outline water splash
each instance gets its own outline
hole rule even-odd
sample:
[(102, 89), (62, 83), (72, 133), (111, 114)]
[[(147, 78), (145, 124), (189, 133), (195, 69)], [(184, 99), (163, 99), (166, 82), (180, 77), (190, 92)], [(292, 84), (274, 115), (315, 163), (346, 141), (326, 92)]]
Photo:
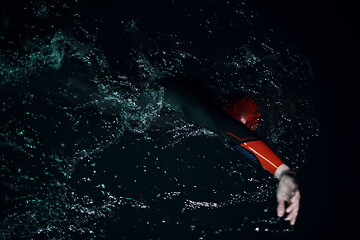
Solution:
[[(236, 231), (289, 231), (288, 227), (276, 228), (280, 220), (260, 213), (261, 217), (244, 217), (240, 224), (228, 222), (213, 225), (193, 220), (202, 211), (226, 210), (253, 203), (270, 208), (266, 203), (273, 197), (275, 185), (274, 179), (244, 162), (234, 153), (216, 141), (216, 135), (202, 128), (164, 107), (163, 89), (157, 84), (165, 79), (180, 75), (189, 76), (206, 76), (203, 83), (216, 100), (222, 101), (232, 92), (240, 91), (249, 94), (261, 103), (262, 119), (259, 132), (296, 172), (306, 159), (309, 140), (317, 134), (317, 124), (307, 92), (312, 76), (308, 61), (293, 46), (280, 41), (276, 31), (263, 23), (257, 14), (244, 3), (237, 4), (230, 2), (224, 5), (224, 12), (191, 4), (172, 3), (169, 9), (178, 9), (179, 16), (160, 12), (161, 24), (149, 24), (155, 20), (150, 16), (132, 15), (124, 10), (123, 14), (114, 14), (114, 28), (106, 31), (106, 18), (104, 12), (91, 10), (81, 1), (31, 1), (18, 6), (0, 4), (8, 23), (0, 26), (4, 31), (0, 38), (1, 44), (0, 67), (2, 103), (0, 168), (4, 206), (1, 230), (6, 239), (43, 237), (48, 239), (95, 238), (111, 238), (103, 221), (118, 222), (125, 236), (133, 236), (126, 229), (144, 228), (148, 237), (154, 237), (160, 225), (175, 222), (202, 237)], [(232, 34), (239, 36), (235, 42), (221, 33), (228, 25)], [(8, 9), (20, 9), (22, 16), (13, 15)], [(10, 26), (19, 30), (21, 37), (9, 31)], [(114, 40), (113, 44), (106, 44), (104, 38)], [(230, 161), (213, 161), (214, 157)], [(211, 174), (211, 178), (204, 176), (204, 172)]]

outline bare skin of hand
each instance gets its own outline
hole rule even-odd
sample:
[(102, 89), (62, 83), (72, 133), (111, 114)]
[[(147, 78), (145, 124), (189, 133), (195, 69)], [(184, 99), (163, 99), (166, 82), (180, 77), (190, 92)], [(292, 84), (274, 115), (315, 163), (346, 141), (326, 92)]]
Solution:
[[(285, 220), (291, 221), (290, 222), (290, 224), (293, 225), (295, 224), (299, 209), (300, 203), (300, 192), (297, 184), (293, 176), (287, 173), (283, 174), (279, 180), (279, 182), (277, 190), (277, 200), (278, 202), (277, 213), (279, 217), (283, 217), (286, 211), (287, 215)], [(285, 210), (285, 205), (286, 201), (288, 204), (288, 206)]]

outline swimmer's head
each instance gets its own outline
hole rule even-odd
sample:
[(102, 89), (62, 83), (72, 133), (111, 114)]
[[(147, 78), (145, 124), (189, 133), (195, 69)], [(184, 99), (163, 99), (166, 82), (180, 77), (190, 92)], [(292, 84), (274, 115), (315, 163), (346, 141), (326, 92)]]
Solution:
[(237, 120), (241, 122), (246, 125), (249, 129), (254, 130), (255, 130), (259, 127), (260, 117), (259, 105), (251, 98), (248, 96), (241, 96), (229, 102), (229, 103), (226, 108), (225, 106), (225, 111), (228, 113)]

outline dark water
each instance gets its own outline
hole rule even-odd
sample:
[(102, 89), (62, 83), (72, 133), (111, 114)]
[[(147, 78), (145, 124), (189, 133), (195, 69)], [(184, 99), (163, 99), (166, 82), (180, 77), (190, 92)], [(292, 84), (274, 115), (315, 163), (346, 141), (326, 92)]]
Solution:
[(158, 82), (178, 76), (196, 76), (214, 97), (220, 101), (228, 94), (237, 91), (245, 92), (260, 103), (262, 119), (258, 132), (296, 173), (307, 160), (310, 140), (319, 133), (309, 91), (312, 74), (310, 64), (299, 48), (285, 38), (275, 26), (269, 26), (246, 2), (232, 1), (220, 3), (214, 2), (168, 1), (164, 3), (124, 3), (120, 1), (94, 2), (74, 0), (70, 1), (30, 1), (26, 3), (14, 1), (2, 1), (0, 5), (1, 21), (0, 29), (1, 123), (1, 238), (6, 239), (209, 239), (218, 238), (225, 239), (235, 233), (270, 232), (285, 234), (292, 231), (291, 227), (275, 214), (275, 198), (276, 180), (266, 172), (249, 164), (238, 154), (227, 147), (213, 134), (164, 107), (163, 91)]

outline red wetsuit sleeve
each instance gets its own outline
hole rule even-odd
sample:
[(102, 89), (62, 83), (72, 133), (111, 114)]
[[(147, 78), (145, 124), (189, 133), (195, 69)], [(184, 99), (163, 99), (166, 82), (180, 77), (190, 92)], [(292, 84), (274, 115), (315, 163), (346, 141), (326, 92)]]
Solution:
[(263, 168), (273, 174), (275, 174), (275, 172), (279, 166), (283, 164), (283, 162), (274, 152), (265, 142), (261, 140), (256, 140), (258, 141), (251, 141), (240, 144), (240, 146), (246, 149), (252, 153), (254, 154), (261, 164)]
[(236, 135), (230, 132), (226, 133), (233, 138), (239, 145), (240, 146), (244, 148), (253, 154), (258, 160), (263, 168), (273, 174), (275, 174), (275, 172), (279, 166), (283, 164), (283, 162), (276, 154), (263, 140), (250, 137), (248, 138), (240, 138)]

